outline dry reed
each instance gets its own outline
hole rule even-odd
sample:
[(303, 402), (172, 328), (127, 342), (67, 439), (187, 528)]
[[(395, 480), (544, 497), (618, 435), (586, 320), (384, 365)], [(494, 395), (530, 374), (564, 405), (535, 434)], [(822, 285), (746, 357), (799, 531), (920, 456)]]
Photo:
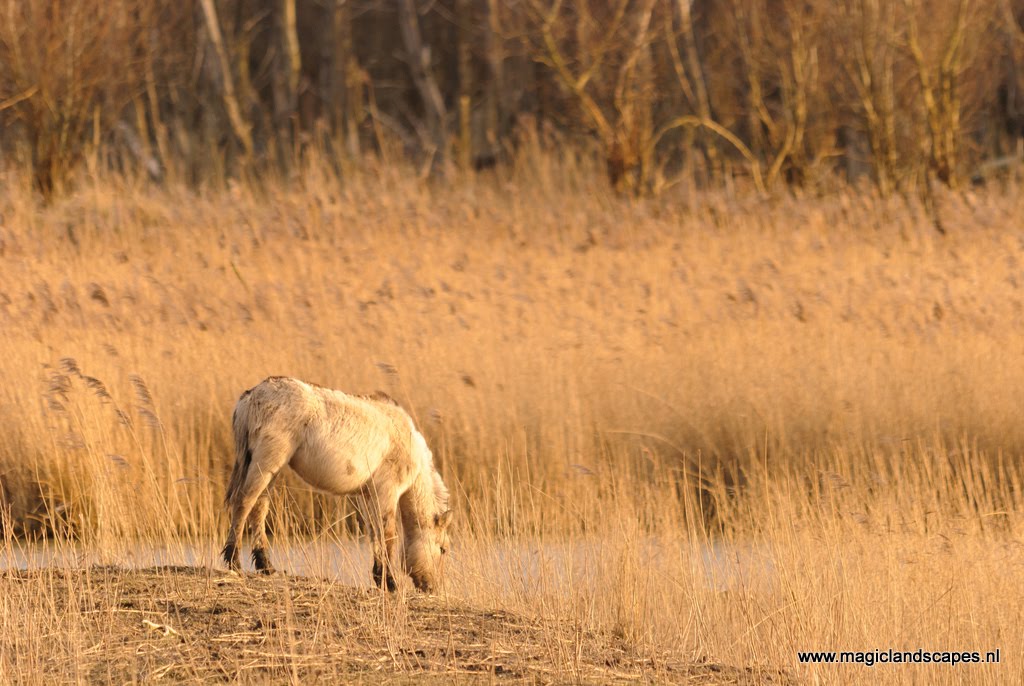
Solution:
[[(448, 595), (460, 603), (510, 612), (537, 627), (531, 647), (559, 680), (600, 679), (587, 667), (594, 638), (625, 645), (637, 660), (706, 661), (804, 678), (857, 683), (1020, 681), (1018, 619), (1024, 607), (1012, 590), (1022, 571), (1020, 429), (1024, 308), (1020, 195), (1016, 189), (943, 197), (944, 237), (915, 203), (850, 191), (837, 197), (754, 200), (683, 190), (678, 198), (640, 201), (613, 198), (586, 172), (541, 159), (505, 177), (465, 179), (440, 189), (395, 168), (339, 179), (314, 163), (293, 183), (234, 184), (223, 190), (152, 189), (121, 178), (92, 179), (68, 198), (40, 207), (15, 171), (0, 186), (0, 346), (0, 465), (7, 557), (19, 548), (13, 536), (50, 535), (58, 547), (100, 562), (123, 563), (143, 543), (206, 551), (222, 534), (221, 500), (230, 463), (229, 416), (236, 396), (269, 374), (285, 374), (360, 393), (384, 388), (410, 410), (426, 432), (453, 492), (460, 519)], [(0, 677), (34, 682), (49, 673), (39, 650), (78, 660), (108, 635), (86, 616), (118, 594), (77, 581), (54, 584), (43, 574), (0, 605), (0, 639), (20, 650), (0, 652)], [(309, 492), (293, 478), (279, 496), (274, 515), (278, 546), (313, 538), (326, 548), (355, 529), (345, 504)], [(813, 667), (797, 664), (797, 650), (874, 650), (1002, 650), (1002, 665)], [(285, 596), (273, 610), (298, 632), (316, 615), (297, 615)], [(312, 674), (297, 657), (265, 674), (285, 680)], [(365, 626), (385, 642), (399, 630), (368, 615)], [(304, 640), (274, 649), (282, 656), (320, 649)], [(83, 601), (71, 609), (54, 598), (69, 594)], [(418, 668), (401, 659), (391, 666), (400, 674)], [(61, 672), (65, 680), (90, 680), (90, 674)], [(199, 678), (185, 663), (177, 679)]]

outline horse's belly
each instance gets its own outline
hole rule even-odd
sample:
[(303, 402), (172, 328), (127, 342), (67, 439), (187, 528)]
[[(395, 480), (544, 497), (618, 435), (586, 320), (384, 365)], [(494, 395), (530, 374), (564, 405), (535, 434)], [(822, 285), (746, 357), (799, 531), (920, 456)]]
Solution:
[(365, 456), (350, 450), (314, 450), (299, 448), (291, 459), (290, 466), (302, 479), (315, 488), (337, 494), (345, 494), (357, 491), (369, 480), (373, 472), (379, 465), (379, 459), (374, 463)]

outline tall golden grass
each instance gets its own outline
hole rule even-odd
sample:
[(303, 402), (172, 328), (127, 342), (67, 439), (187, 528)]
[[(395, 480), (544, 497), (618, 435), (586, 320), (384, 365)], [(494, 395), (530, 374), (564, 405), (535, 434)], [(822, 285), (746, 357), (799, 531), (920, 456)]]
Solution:
[[(210, 189), (154, 188), (118, 176), (84, 180), (74, 194), (45, 206), (34, 200), (25, 175), (9, 170), (0, 184), (0, 466), (8, 556), (17, 536), (50, 535), (115, 559), (144, 542), (209, 549), (224, 534), (221, 501), (231, 461), (229, 417), (238, 394), (273, 373), (358, 392), (383, 388), (400, 400), (423, 427), (453, 493), (459, 520), (450, 593), (619, 638), (642, 652), (786, 669), (796, 676), (853, 683), (1021, 681), (1020, 582), (1024, 559), (1020, 544), (1024, 296), (1024, 202), (1017, 187), (939, 198), (946, 234), (939, 234), (917, 203), (852, 190), (838, 196), (753, 199), (683, 188), (674, 198), (631, 200), (609, 194), (584, 162), (538, 158), (510, 173), (434, 186), (399, 168), (379, 168), (339, 177), (315, 161), (293, 180), (238, 183)], [(1002, 650), (1002, 665), (814, 667), (797, 664), (797, 650), (874, 650)], [(279, 496), (274, 520), (279, 539), (349, 535), (345, 504), (309, 492), (293, 478)], [(55, 626), (45, 603), (16, 606)], [(13, 629), (16, 603), (4, 605), (0, 636)], [(68, 652), (87, 639), (61, 631)]]

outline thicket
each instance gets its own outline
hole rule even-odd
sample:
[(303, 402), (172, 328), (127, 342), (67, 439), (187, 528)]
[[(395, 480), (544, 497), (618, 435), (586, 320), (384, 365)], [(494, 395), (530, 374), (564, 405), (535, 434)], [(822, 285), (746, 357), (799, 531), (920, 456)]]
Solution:
[(311, 148), (328, 152), (342, 170), (360, 166), (368, 157), (413, 159), (427, 175), (508, 163), (525, 140), (599, 157), (613, 186), (629, 193), (662, 193), (684, 178), (714, 187), (739, 183), (765, 193), (788, 184), (825, 189), (838, 182), (870, 180), (884, 193), (924, 188), (930, 180), (954, 187), (998, 173), (1019, 173), (1024, 131), (1024, 3), (1020, 0), (849, 0), (244, 0), (0, 0), (0, 153), (5, 161), (31, 165), (38, 189), (51, 195), (84, 166), (130, 167), (161, 181), (170, 176), (193, 183), (275, 169), (291, 173)]

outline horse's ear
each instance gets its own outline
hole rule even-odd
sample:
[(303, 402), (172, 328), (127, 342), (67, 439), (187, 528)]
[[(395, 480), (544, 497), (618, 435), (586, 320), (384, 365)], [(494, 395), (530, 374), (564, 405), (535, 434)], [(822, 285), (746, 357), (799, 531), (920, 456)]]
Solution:
[(448, 527), (451, 522), (453, 514), (452, 510), (448, 510), (442, 514), (435, 515), (435, 525), (439, 528), (443, 529)]

